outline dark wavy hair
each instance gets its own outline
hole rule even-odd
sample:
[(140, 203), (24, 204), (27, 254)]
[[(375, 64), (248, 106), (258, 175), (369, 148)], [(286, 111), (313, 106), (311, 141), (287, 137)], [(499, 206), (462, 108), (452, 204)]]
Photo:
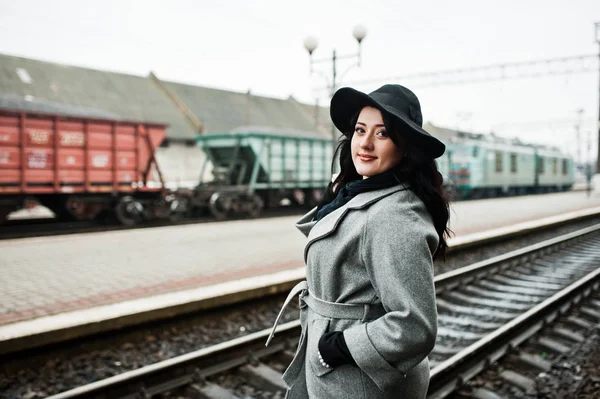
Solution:
[[(437, 168), (435, 160), (428, 156), (417, 146), (412, 144), (408, 136), (401, 134), (406, 127), (394, 118), (388, 116), (382, 111), (383, 118), (387, 133), (397, 147), (401, 148), (402, 139), (407, 153), (398, 166), (394, 168), (394, 174), (400, 183), (406, 183), (409, 187), (425, 205), (427, 210), (431, 216), (439, 238), (439, 243), (433, 255), (433, 260), (440, 256), (444, 259), (447, 246), (446, 240), (452, 233), (448, 226), (449, 215), (449, 203), (447, 195), (443, 187), (443, 178)], [(318, 205), (318, 210), (333, 200), (341, 188), (350, 182), (364, 178), (356, 170), (352, 159), (351, 148), (351, 140), (360, 110), (351, 118), (350, 128), (354, 129), (340, 139), (334, 154), (330, 173), (334, 174), (336, 162), (339, 158), (340, 172), (333, 182), (329, 184)]]

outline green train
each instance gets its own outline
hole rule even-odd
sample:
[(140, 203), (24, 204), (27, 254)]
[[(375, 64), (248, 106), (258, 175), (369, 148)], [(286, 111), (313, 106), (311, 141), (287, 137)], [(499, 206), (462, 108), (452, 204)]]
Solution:
[[(197, 143), (206, 155), (200, 175), (200, 183), (191, 191), (178, 190), (179, 209), (185, 209), (185, 215), (210, 213), (218, 220), (223, 220), (233, 213), (240, 213), (258, 217), (263, 209), (288, 205), (297, 205), (309, 207), (316, 205), (331, 178), (331, 163), (334, 147), (329, 137), (311, 132), (261, 127), (247, 127), (224, 133), (198, 135)], [(570, 189), (574, 183), (574, 161), (557, 149), (526, 144), (501, 138), (481, 136), (451, 139), (447, 146), (445, 154), (437, 160), (438, 167), (444, 178), (446, 189), (450, 191), (452, 200), (562, 191)], [(208, 170), (213, 177), (212, 181), (202, 181)]]
[(468, 139), (448, 144), (443, 161), (439, 161), (440, 168), (445, 177), (450, 180), (455, 199), (483, 198), (510, 195), (516, 195), (565, 191), (571, 189), (575, 181), (575, 168), (573, 159), (556, 148), (551, 148), (495, 138), (494, 140), (476, 139)]
[[(240, 128), (231, 132), (198, 136), (197, 143), (206, 155), (205, 161), (200, 173), (201, 183), (188, 195), (183, 197), (189, 202), (184, 206), (193, 213), (202, 213), (208, 210), (218, 220), (226, 219), (230, 213), (246, 213), (256, 218), (264, 208), (275, 207), (285, 204), (294, 204), (311, 207), (317, 203), (331, 178), (331, 161), (333, 154), (333, 146), (331, 140), (317, 133), (300, 131), (289, 129), (255, 128)], [(212, 168), (213, 181), (201, 182), (208, 167)]]

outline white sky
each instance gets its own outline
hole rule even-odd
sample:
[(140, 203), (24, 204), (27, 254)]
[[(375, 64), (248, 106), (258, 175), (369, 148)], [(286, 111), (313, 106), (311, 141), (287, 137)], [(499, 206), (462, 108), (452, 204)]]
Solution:
[[(325, 78), (316, 73), (309, 77), (308, 56), (302, 42), (308, 34), (318, 37), (319, 45), (314, 58), (330, 58), (334, 47), (339, 54), (353, 53), (357, 47), (351, 31), (356, 24), (364, 24), (368, 32), (362, 47), (362, 67), (348, 69), (352, 61), (338, 61), (338, 76), (345, 74), (341, 83), (366, 91), (372, 91), (387, 81), (364, 84), (356, 83), (363, 80), (454, 68), (598, 53), (593, 22), (600, 22), (600, 0), (454, 0), (404, 1), (382, 0), (293, 1), (281, 0), (230, 1), (176, 0), (54, 0), (0, 0), (0, 52), (73, 65), (144, 75), (153, 70), (160, 78), (194, 84), (284, 98), (290, 95), (312, 104), (318, 96), (321, 106), (328, 101)], [(591, 152), (596, 153), (599, 84), (598, 71), (582, 74), (463, 85), (413, 89), (421, 101), (425, 121), (444, 126), (520, 137), (525, 140), (557, 145), (575, 155), (577, 146), (575, 130), (578, 109), (582, 109), (581, 152), (586, 156), (588, 135), (594, 140)], [(331, 79), (332, 63), (315, 64), (315, 69)]]

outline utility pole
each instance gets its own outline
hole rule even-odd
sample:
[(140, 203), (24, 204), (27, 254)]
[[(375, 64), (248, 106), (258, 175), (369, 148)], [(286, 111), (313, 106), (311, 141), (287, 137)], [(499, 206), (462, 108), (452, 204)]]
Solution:
[(587, 196), (589, 197), (591, 195), (592, 187), (591, 181), (593, 173), (594, 173), (593, 168), (593, 161), (591, 153), (592, 141), (592, 131), (587, 131), (587, 152), (585, 168), (587, 186), (586, 187)]
[[(332, 62), (333, 71), (332, 72), (332, 80), (330, 98), (331, 99), (335, 93), (337, 89), (336, 82), (337, 74), (336, 63), (337, 59), (336, 55), (336, 51), (337, 50), (333, 49)], [(336, 130), (337, 130), (334, 124), (332, 122), (331, 127), (331, 132), (332, 140), (334, 141), (334, 145), (335, 147), (336, 134)], [(359, 40), (359, 49), (360, 47), (360, 43), (363, 39)], [(360, 51), (359, 53), (359, 58), (360, 56)]]
[(582, 167), (583, 161), (582, 163), (581, 148), (581, 137), (580, 132), (582, 121), (582, 115), (584, 111), (583, 109), (578, 109), (577, 112), (578, 114), (578, 118), (575, 126), (576, 132), (576, 142), (577, 148), (576, 146), (577, 151), (576, 162), (577, 168)]
[(599, 54), (598, 52), (599, 60), (599, 102), (598, 125), (597, 127), (598, 131), (598, 152), (597, 156), (596, 173), (600, 173), (600, 23), (596, 23), (596, 40), (599, 46)]
[(598, 59), (599, 63), (598, 68), (599, 68), (598, 75), (598, 109), (597, 130), (597, 134), (598, 142), (597, 146), (598, 150), (596, 161), (596, 167), (594, 179), (594, 190), (596, 194), (600, 193), (600, 22), (595, 22), (595, 36), (596, 42), (599, 46)]
[(249, 89), (246, 94), (246, 108), (244, 124), (247, 126), (251, 124), (252, 106), (252, 97), (251, 90)]

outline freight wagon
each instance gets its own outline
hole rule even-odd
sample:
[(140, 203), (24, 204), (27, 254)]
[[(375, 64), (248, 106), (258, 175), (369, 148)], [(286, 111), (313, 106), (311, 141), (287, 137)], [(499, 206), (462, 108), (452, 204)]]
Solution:
[(115, 216), (122, 224), (132, 225), (147, 219), (169, 217), (176, 202), (166, 194), (161, 173), (154, 156), (155, 150), (165, 137), (166, 124), (133, 122), (18, 111), (0, 110), (0, 222), (5, 220), (7, 214), (28, 204), (38, 202), (53, 211), (59, 219), (81, 220)]
[(254, 128), (237, 129), (226, 133), (201, 135), (197, 139), (197, 143), (207, 155), (200, 176), (204, 176), (209, 163), (212, 167), (213, 181), (202, 182), (190, 193), (185, 197), (179, 191), (180, 201), (187, 200), (186, 208), (193, 213), (210, 212), (219, 220), (225, 219), (231, 213), (245, 213), (256, 218), (264, 208), (279, 206), (284, 202), (300, 205), (314, 206), (320, 198), (324, 189), (331, 179), (331, 164), (333, 149), (331, 139), (320, 136), (316, 133), (296, 131), (288, 129)]
[(574, 183), (574, 165), (572, 159), (556, 149), (513, 142), (477, 140), (464, 140), (452, 144), (445, 155), (449, 161), (449, 176), (453, 183), (453, 187), (459, 198), (477, 198), (560, 191), (564, 191), (570, 189)]

